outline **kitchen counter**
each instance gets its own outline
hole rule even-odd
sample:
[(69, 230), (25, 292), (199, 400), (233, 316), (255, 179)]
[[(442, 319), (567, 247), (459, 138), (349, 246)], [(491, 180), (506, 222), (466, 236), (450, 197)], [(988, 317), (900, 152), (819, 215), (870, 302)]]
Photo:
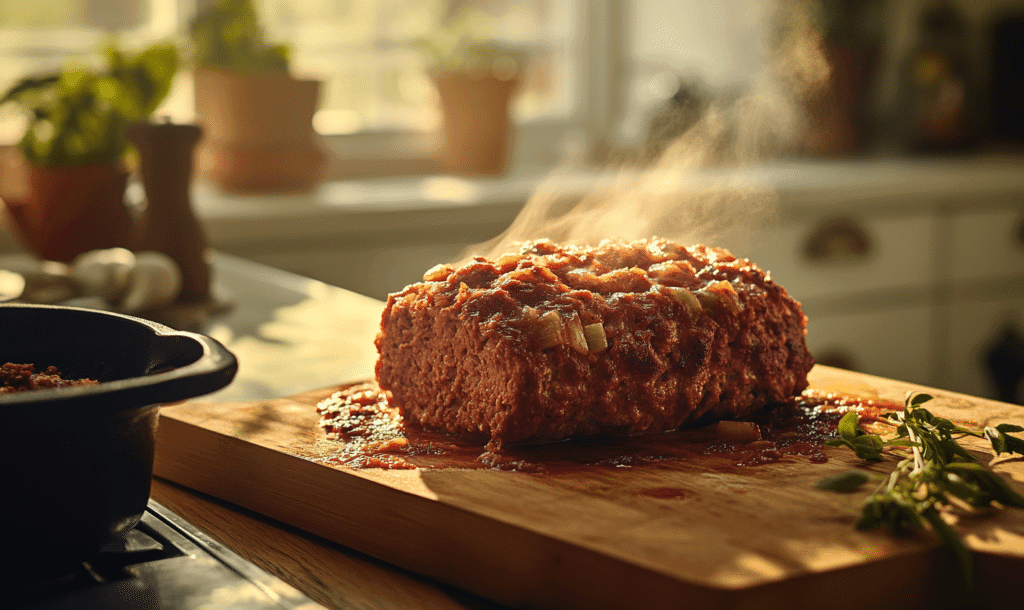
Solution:
[[(299, 459), (245, 442), (249, 434), (291, 426), (291, 417), (278, 410), (283, 403), (310, 422), (308, 397), (294, 403), (274, 399), (370, 378), (374, 359), (372, 341), (378, 325), (382, 302), (322, 283), (220, 253), (214, 257), (215, 293), (227, 306), (201, 319), (191, 318), (200, 328), (224, 342), (239, 358), (238, 378), (223, 391), (165, 410), (157, 456), (157, 474), (166, 473), (168, 478), (154, 477), (152, 497), (218, 542), (328, 608), (474, 610), (501, 606), (450, 585), (419, 575), (434, 570), (437, 577), (459, 582), (477, 583), (472, 578), (492, 574), (505, 551), (532, 558), (519, 567), (531, 579), (523, 595), (549, 595), (562, 589), (561, 579), (574, 569), (569, 558), (584, 559), (584, 570), (602, 570), (578, 550), (560, 549), (553, 557), (535, 557), (533, 544), (557, 544), (528, 533), (525, 538), (496, 542), (497, 556), (488, 555), (468, 580), (422, 557), (474, 556), (475, 545), (487, 545), (487, 540), (464, 532), (458, 523), (440, 522), (438, 532), (420, 522), (419, 510), (401, 512), (392, 504), (394, 497), (375, 495), (396, 491), (403, 507), (416, 493), (389, 489), (390, 475), (412, 472), (419, 485), (440, 484), (445, 477), (425, 476), (420, 480), (412, 470), (345, 474), (352, 480), (362, 480), (360, 492), (327, 487), (319, 494), (285, 494), (279, 489), (285, 470), (297, 468), (295, 483), (305, 481), (309, 469), (324, 469), (315, 460)], [(854, 573), (876, 584), (894, 571), (888, 561), (871, 563), (876, 554), (890, 552), (890, 545), (909, 544), (896, 554), (915, 558), (911, 565), (924, 569), (945, 556), (925, 541), (901, 543), (885, 537), (862, 538), (852, 528), (852, 516), (832, 523), (850, 540), (837, 542), (830, 536), (808, 544), (838, 544), (844, 552), (799, 552), (779, 565), (751, 564), (747, 567), (763, 575), (777, 575), (787, 561), (837, 561), (860, 543), (871, 547), (857, 571), (835, 571), (833, 578), (849, 579)], [(902, 396), (910, 385), (836, 370), (816, 369), (816, 385), (837, 378), (841, 387), (865, 391), (870, 385), (884, 397)], [(326, 521), (339, 524), (330, 540), (262, 515), (281, 511), (294, 524), (308, 517), (325, 528), (325, 501), (331, 508), (352, 506), (354, 522)], [(1012, 557), (1024, 557), (1024, 523), (1017, 512), (1000, 522), (1007, 532), (972, 537), (984, 549), (986, 544), (1009, 545)], [(364, 535), (351, 538), (337, 532), (368, 527), (372, 539), (400, 539), (410, 543), (386, 562), (347, 547), (359, 548), (369, 543)], [(796, 593), (834, 592), (836, 583), (807, 588), (804, 578), (789, 579), (764, 589), (775, 602), (772, 607), (789, 607), (784, 601)], [(954, 408), (987, 409), (1003, 422), (1018, 416), (1013, 406), (955, 395), (936, 394)], [(1018, 563), (1000, 564), (978, 572), (987, 578), (980, 590), (1015, 596), (1006, 589), (1012, 581), (1006, 570), (1018, 570)], [(649, 502), (653, 526), (665, 526), (662, 497), (645, 500), (625, 498), (629, 516), (635, 518)], [(736, 499), (754, 497), (715, 492), (694, 506), (706, 508), (717, 501), (736, 508), (745, 503)], [(832, 511), (853, 515), (861, 501), (852, 495), (835, 496)], [(447, 491), (453, 495), (467, 481), (486, 481), (487, 471), (452, 471), (459, 484)], [(611, 499), (584, 494), (572, 496), (591, 509), (605, 511)], [(794, 495), (820, 510), (821, 503), (808, 496), (809, 483), (797, 483)], [(934, 575), (900, 572), (906, 582), (931, 583)], [(427, 492), (427, 503), (439, 510), (450, 501)], [(1021, 473), (1014, 460), (1005, 461), (1009, 476), (1019, 482)], [(425, 539), (404, 539), (402, 527), (420, 533)], [(851, 467), (837, 456), (829, 471)], [(182, 435), (184, 430), (203, 432), (202, 441)], [(636, 473), (635, 483), (663, 471)], [(455, 504), (457, 516), (476, 509)], [(535, 492), (539, 483), (515, 479)], [(859, 607), (866, 600), (850, 598), (853, 605), (835, 607)], [(239, 413), (256, 413), (262, 425)], [(760, 528), (760, 535), (774, 537), (778, 533)], [(812, 518), (806, 521), (812, 529), (823, 526)], [(391, 565), (417, 565), (415, 572)], [(641, 592), (615, 589), (627, 597)], [(515, 589), (500, 594), (516, 599)], [(784, 481), (775, 480), (771, 488), (784, 487)], [(774, 561), (772, 552), (758, 560)], [(304, 426), (302, 436), (316, 436)], [(541, 512), (547, 518), (562, 511)], [(548, 573), (548, 561), (559, 567)], [(904, 591), (909, 601), (918, 593)], [(483, 508), (482, 516), (498, 508)], [(389, 535), (388, 523), (398, 527)], [(370, 522), (354, 525), (362, 517)]]
[[(313, 601), (331, 610), (471, 610), (498, 609), (502, 606), (449, 586), (409, 572), (237, 506), (159, 478), (154, 478), (151, 497), (237, 554), (296, 588)], [(303, 607), (298, 610), (315, 610)]]
[[(191, 322), (226, 344), (239, 358), (239, 370), (235, 380), (226, 388), (201, 400), (231, 402), (283, 396), (345, 382), (368, 378), (372, 373), (373, 343), (382, 303), (354, 293), (228, 255), (214, 255), (214, 291), (229, 307), (202, 319), (189, 318)], [(244, 509), (162, 479), (154, 478), (151, 497), (235, 552), (302, 591), (313, 600), (331, 609), (361, 608), (365, 610), (466, 610), (496, 607), (469, 594), (391, 566), (370, 557)]]

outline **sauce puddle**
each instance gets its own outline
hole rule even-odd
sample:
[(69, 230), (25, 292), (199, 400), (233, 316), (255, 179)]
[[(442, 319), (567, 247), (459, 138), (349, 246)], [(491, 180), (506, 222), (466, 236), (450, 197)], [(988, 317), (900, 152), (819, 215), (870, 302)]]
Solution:
[(337, 450), (317, 461), (354, 468), (405, 469), (489, 469), (548, 473), (574, 471), (582, 467), (605, 468), (627, 468), (710, 455), (727, 459), (738, 467), (752, 467), (797, 460), (824, 463), (829, 461), (823, 450), (825, 441), (837, 437), (837, 422), (848, 410), (858, 410), (863, 421), (869, 423), (883, 418), (886, 413), (903, 409), (900, 403), (810, 391), (774, 406), (764, 414), (748, 420), (757, 424), (762, 439), (746, 443), (724, 441), (717, 433), (715, 425), (636, 436), (578, 438), (560, 442), (512, 448), (498, 452), (487, 452), (481, 444), (450, 436), (405, 426), (396, 409), (390, 407), (375, 384), (367, 383), (347, 388), (316, 405), (328, 440), (337, 441)]

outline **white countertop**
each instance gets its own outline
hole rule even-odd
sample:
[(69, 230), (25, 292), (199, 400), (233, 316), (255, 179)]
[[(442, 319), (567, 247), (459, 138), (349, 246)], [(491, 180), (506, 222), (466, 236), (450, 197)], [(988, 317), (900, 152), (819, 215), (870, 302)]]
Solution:
[(213, 260), (213, 290), (215, 295), (228, 303), (228, 307), (204, 320), (198, 330), (220, 341), (239, 359), (239, 370), (233, 382), (207, 399), (222, 402), (264, 399), (291, 395), (344, 382), (372, 379), (376, 352), (372, 340), (363, 340), (376, 334), (384, 304), (371, 298), (300, 276), (220, 253), (215, 253)]

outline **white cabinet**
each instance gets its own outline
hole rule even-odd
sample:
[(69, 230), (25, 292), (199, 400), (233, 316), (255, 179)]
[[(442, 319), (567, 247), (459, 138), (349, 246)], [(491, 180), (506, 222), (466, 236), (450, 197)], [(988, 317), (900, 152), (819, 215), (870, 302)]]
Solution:
[(927, 289), (936, 279), (934, 248), (936, 220), (932, 215), (922, 213), (904, 216), (863, 214), (849, 210), (841, 214), (815, 214), (785, 222), (777, 229), (745, 248), (736, 248), (734, 254), (748, 258), (772, 274), (773, 279), (797, 299), (808, 303), (917, 287)]
[(949, 265), (950, 280), (942, 304), (943, 327), (947, 341), (940, 372), (949, 387), (965, 393), (1002, 399), (1024, 404), (1024, 270), (1024, 196), (1000, 200), (1001, 205), (979, 211), (966, 204), (946, 219), (949, 248), (944, 253)]
[(949, 240), (947, 251), (950, 257), (949, 276), (954, 281), (996, 281), (1003, 278), (1019, 277), (1024, 275), (1024, 192), (1019, 197), (996, 200), (1000, 207), (979, 211), (972, 210), (972, 202), (964, 201), (948, 220), (951, 225), (948, 230)]
[[(990, 293), (954, 296), (948, 308), (948, 333), (946, 337), (947, 346), (941, 366), (942, 386), (967, 394), (999, 398), (1018, 404), (1024, 404), (1024, 385), (1020, 381), (1024, 376), (1024, 282), (1017, 282), (1015, 289), (1017, 294), (1014, 298), (1005, 291), (994, 290)], [(1005, 382), (1017, 379), (1015, 387), (1000, 389), (997, 380), (1001, 376)]]
[(809, 320), (807, 342), (811, 352), (819, 363), (849, 368), (871, 374), (929, 385), (935, 385), (936, 347), (933, 333), (936, 310), (931, 304), (921, 304), (903, 307), (897, 304), (882, 306), (855, 313), (831, 313), (826, 310), (819, 313), (813, 308), (804, 308)]
[[(964, 175), (945, 167), (925, 176), (881, 170), (877, 176), (833, 176), (833, 181), (850, 180), (846, 187), (789, 188), (781, 194), (783, 217), (778, 230), (726, 245), (768, 271), (802, 305), (809, 318), (807, 344), (819, 362), (969, 394), (1024, 403), (1024, 385), (999, 388), (992, 371), (1000, 371), (1006, 385), (1024, 377), (1024, 168), (989, 169)], [(888, 181), (895, 181), (889, 190), (881, 186)]]

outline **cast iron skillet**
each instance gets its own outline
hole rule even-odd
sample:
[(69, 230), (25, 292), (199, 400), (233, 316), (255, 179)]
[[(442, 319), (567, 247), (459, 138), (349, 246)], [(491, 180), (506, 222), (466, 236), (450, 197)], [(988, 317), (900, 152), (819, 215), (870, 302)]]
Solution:
[(237, 368), (236, 358), (218, 342), (200, 334), (176, 331), (163, 325), (125, 315), (73, 307), (0, 304), (0, 363), (35, 364), (37, 371), (55, 365), (65, 378), (95, 378), (100, 384), (0, 394), (0, 537), (10, 556), (26, 566), (77, 560), (116, 540), (134, 526), (144, 512), (149, 496), (160, 404), (192, 398), (218, 390), (231, 382)]

